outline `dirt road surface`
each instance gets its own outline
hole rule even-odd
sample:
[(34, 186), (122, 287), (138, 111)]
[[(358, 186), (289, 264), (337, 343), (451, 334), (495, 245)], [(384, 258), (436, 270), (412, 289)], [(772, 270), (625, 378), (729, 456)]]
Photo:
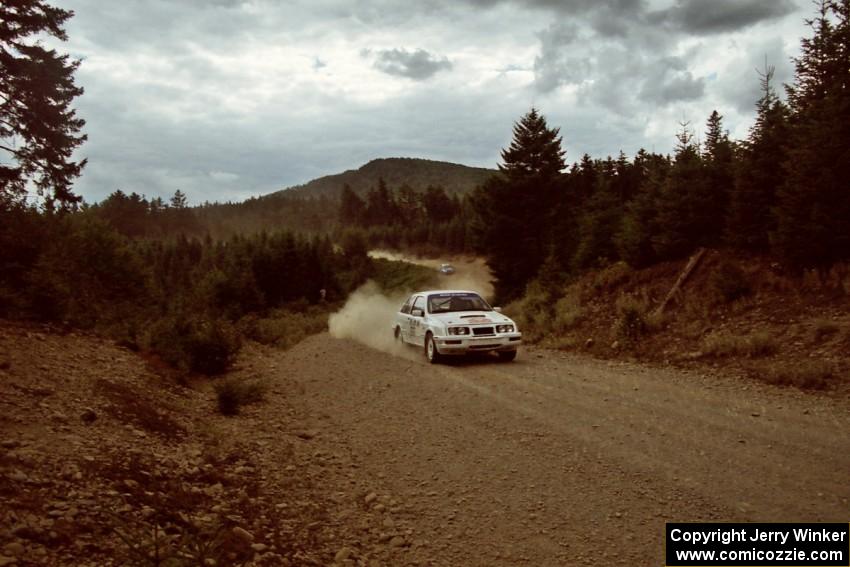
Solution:
[(352, 341), (318, 335), (280, 356), (279, 373), (296, 384), (290, 403), (300, 408), (317, 429), (334, 432), (332, 452), (344, 451), (352, 458), (352, 482), (358, 494), (389, 494), (401, 504), (391, 511), (382, 505), (368, 512), (385, 517), (386, 532), (404, 526), (411, 545), (389, 559), (391, 564), (480, 565), (572, 565), (591, 564), (662, 565), (665, 521), (847, 521), (850, 510), (850, 414), (847, 401), (813, 396), (718, 376), (706, 376), (573, 357), (550, 351), (523, 350), (515, 363), (500, 363), (493, 359), (464, 360), (444, 365), (428, 365), (414, 348), (402, 356), (379, 352)]
[(210, 379), (181, 385), (136, 354), (95, 337), (0, 324), (0, 565), (53, 565), (96, 566), (138, 564), (127, 541), (150, 544), (154, 526), (164, 526), (184, 552), (194, 540), (220, 544), (220, 564), (257, 565), (445, 566), (662, 565), (665, 521), (847, 521), (850, 508), (850, 400), (833, 395), (810, 395), (721, 376), (707, 376), (583, 358), (552, 351), (524, 349), (513, 364), (484, 358), (429, 366), (418, 349), (402, 347), (385, 353), (351, 340), (317, 334), (286, 352), (248, 344), (230, 378), (264, 380), (268, 387), (265, 400), (231, 417), (219, 415)]

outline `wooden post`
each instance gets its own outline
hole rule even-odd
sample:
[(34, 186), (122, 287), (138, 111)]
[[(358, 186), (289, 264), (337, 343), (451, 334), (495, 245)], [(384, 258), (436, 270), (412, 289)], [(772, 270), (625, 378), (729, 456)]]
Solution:
[(706, 248), (701, 247), (692, 255), (684, 269), (682, 270), (673, 286), (657, 309), (653, 313), (653, 315), (657, 316), (663, 313), (667, 305), (678, 292), (687, 279), (697, 266), (706, 251)]

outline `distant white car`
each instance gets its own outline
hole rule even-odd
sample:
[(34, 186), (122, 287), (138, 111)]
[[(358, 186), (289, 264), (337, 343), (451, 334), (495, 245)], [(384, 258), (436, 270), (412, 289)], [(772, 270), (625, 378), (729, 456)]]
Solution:
[(439, 269), (439, 270), (442, 274), (446, 275), (450, 275), (455, 273), (455, 269), (452, 265), (447, 263), (442, 263)]
[(446, 355), (461, 355), (473, 352), (495, 351), (503, 361), (513, 361), (523, 338), (515, 322), (492, 307), (477, 292), (461, 290), (434, 290), (415, 293), (409, 297), (397, 314), (392, 330), (397, 341), (423, 347), (427, 360), (432, 363), (438, 362)]

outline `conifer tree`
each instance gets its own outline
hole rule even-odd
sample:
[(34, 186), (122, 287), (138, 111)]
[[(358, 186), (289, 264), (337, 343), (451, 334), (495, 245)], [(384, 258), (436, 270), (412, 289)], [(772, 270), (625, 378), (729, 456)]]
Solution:
[(533, 108), (514, 125), (512, 144), (502, 152), (501, 175), (494, 176), (472, 197), (476, 213), (474, 228), (477, 247), (486, 257), (496, 279), (496, 295), (501, 302), (519, 296), (527, 283), (538, 271), (549, 249), (551, 220), (562, 179), (562, 171), (565, 166), (558, 128), (548, 128), (545, 118)]
[(785, 163), (786, 177), (778, 192), (776, 210), (776, 228), (770, 237), (774, 251), (789, 264), (799, 268), (828, 266), (836, 261), (850, 257), (850, 132), (850, 9), (850, 0), (820, 0), (818, 16), (809, 22), (814, 36), (802, 40), (801, 55), (795, 59), (795, 81), (787, 90), (792, 113), (789, 149)]
[(351, 226), (361, 225), (364, 219), (366, 206), (364, 202), (351, 188), (348, 184), (345, 184), (342, 191), (340, 205), (339, 214), (340, 222), (344, 225)]
[(782, 166), (786, 153), (788, 130), (788, 108), (780, 101), (771, 84), (774, 73), (774, 67), (766, 65), (763, 72), (759, 72), (762, 95), (757, 103), (757, 116), (748, 138), (741, 147), (727, 214), (725, 241), (738, 248), (754, 251), (765, 251), (768, 246), (768, 235), (775, 225), (773, 210), (776, 200), (776, 192), (784, 177)]
[(712, 200), (712, 194), (698, 147), (693, 140), (694, 136), (685, 122), (677, 136), (678, 142), (673, 166), (662, 187), (656, 220), (658, 229), (652, 239), (653, 248), (659, 259), (669, 259), (681, 257), (691, 252), (696, 246), (708, 244), (717, 219), (710, 215), (709, 206)]
[(39, 41), (39, 36), (48, 35), (64, 41), (67, 37), (63, 27), (73, 12), (50, 6), (42, 0), (4, 0), (0, 5), (0, 209), (20, 201), (26, 193), (28, 183), (32, 183), (50, 207), (73, 208), (81, 199), (72, 192), (72, 183), (80, 174), (86, 160), (73, 161), (72, 153), (87, 137), (80, 133), (84, 123), (71, 107), (72, 101), (84, 91), (75, 84), (73, 74), (80, 63), (45, 47)]
[(715, 219), (711, 233), (708, 237), (707, 243), (712, 244), (718, 243), (724, 233), (726, 212), (728, 207), (728, 202), (734, 181), (734, 150), (727, 131), (723, 130), (722, 117), (715, 109), (708, 118), (703, 151), (703, 158), (709, 191), (707, 205), (709, 210), (705, 211)]

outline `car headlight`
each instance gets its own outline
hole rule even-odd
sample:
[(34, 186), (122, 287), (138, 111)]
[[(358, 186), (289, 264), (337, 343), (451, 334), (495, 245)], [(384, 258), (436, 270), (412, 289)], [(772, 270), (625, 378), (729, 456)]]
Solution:
[(495, 330), (499, 333), (510, 333), (514, 331), (514, 326), (512, 325), (498, 325)]
[(447, 332), (451, 335), (468, 335), (469, 333), (469, 328), (467, 327), (450, 327)]

